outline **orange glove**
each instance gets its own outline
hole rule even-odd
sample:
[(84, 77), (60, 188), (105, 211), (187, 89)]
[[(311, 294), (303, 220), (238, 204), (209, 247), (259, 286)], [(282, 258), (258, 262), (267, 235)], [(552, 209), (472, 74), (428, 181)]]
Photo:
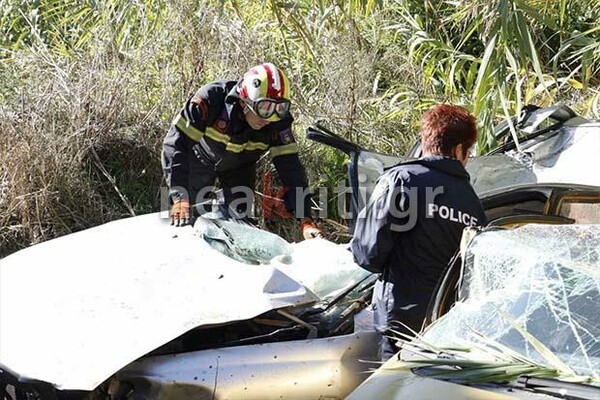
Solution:
[(315, 225), (311, 219), (306, 218), (301, 221), (300, 226), (305, 240), (318, 237), (320, 238), (324, 238), (323, 232)]
[(179, 226), (183, 226), (188, 224), (190, 216), (190, 205), (188, 200), (175, 200), (171, 210), (171, 225)]

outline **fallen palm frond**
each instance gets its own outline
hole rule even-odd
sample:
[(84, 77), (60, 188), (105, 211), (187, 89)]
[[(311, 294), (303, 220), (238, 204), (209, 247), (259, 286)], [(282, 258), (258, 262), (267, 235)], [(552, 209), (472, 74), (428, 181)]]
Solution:
[(399, 332), (394, 332), (402, 349), (396, 360), (391, 360), (383, 366), (384, 369), (405, 371), (410, 370), (420, 375), (452, 381), (464, 384), (478, 384), (498, 382), (511, 382), (524, 375), (543, 378), (557, 378), (568, 382), (589, 383), (600, 382), (597, 377), (579, 375), (563, 362), (538, 340), (504, 314), (500, 315), (509, 320), (513, 326), (540, 354), (544, 359), (546, 363), (542, 363), (525, 356), (493, 339), (484, 336), (477, 332), (473, 332), (478, 341), (466, 341), (462, 347), (438, 346), (428, 342), (421, 335), (414, 332), (410, 335)]

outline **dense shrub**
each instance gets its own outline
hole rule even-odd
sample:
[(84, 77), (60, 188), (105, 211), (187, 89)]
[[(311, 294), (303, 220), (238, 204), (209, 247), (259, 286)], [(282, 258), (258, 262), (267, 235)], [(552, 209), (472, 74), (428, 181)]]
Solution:
[[(340, 135), (376, 151), (402, 155), (417, 135), (420, 112), (436, 102), (449, 101), (464, 104), (479, 116), (483, 138), (480, 150), (491, 144), (490, 127), (498, 119), (516, 112), (526, 103), (549, 104), (563, 100), (583, 115), (598, 116), (600, 76), (599, 13), (594, 1), (582, 0), (567, 2), (501, 1), (445, 2), (421, 1), (267, 1), (110, 1), (104, 2), (56, 0), (24, 2), (11, 0), (1, 2), (0, 22), (0, 256), (41, 241), (118, 218), (159, 210), (162, 179), (159, 157), (161, 142), (170, 122), (187, 97), (203, 83), (216, 78), (236, 78), (251, 65), (271, 60), (286, 70), (293, 85), (295, 131), (312, 183), (330, 189), (345, 175), (345, 156), (303, 139), (304, 129), (322, 119)], [(333, 239), (347, 240), (340, 214), (331, 213), (324, 223)], [(291, 240), (299, 240), (295, 221), (275, 221), (266, 225)], [(259, 164), (260, 174), (272, 168), (266, 159)]]

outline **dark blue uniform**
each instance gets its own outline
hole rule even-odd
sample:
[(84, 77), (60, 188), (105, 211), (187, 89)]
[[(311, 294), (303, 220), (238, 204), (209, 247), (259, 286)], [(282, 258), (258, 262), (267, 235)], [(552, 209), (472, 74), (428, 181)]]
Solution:
[(283, 185), (290, 189), (286, 202), (287, 208), (295, 213), (297, 218), (309, 217), (310, 213), (310, 196), (305, 196), (296, 202), (296, 189), (303, 191), (307, 189), (308, 183), (305, 171), (298, 157), (298, 148), (292, 133), (291, 125), (294, 120), (291, 116), (270, 124), (259, 130), (253, 130), (246, 122), (236, 89), (237, 81), (216, 81), (200, 88), (196, 94), (188, 100), (182, 110), (176, 116), (163, 142), (162, 163), (171, 195), (187, 197), (192, 205), (196, 203), (198, 193), (204, 188), (211, 188), (217, 177), (224, 189), (225, 201), (230, 203), (238, 197), (230, 189), (236, 187), (246, 187), (251, 194), (255, 186), (256, 162), (268, 150)]
[(364, 268), (381, 275), (376, 284), (373, 299), (376, 329), (383, 333), (390, 327), (404, 332), (408, 331), (392, 321), (399, 321), (418, 332), (422, 326), (427, 306), (436, 285), (451, 258), (458, 249), (463, 229), (468, 226), (482, 225), (487, 222), (482, 206), (469, 181), (469, 175), (458, 160), (435, 156), (397, 165), (387, 170), (380, 178), (368, 205), (359, 213), (351, 246), (355, 261)]

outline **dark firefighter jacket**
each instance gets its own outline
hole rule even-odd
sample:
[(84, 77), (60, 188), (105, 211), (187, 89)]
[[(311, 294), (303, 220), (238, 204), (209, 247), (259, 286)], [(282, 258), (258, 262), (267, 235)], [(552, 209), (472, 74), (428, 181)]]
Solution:
[(269, 151), (273, 163), (284, 186), (290, 189), (286, 205), (299, 218), (310, 215), (310, 197), (306, 196), (298, 202), (303, 206), (303, 211), (296, 208), (296, 188), (303, 190), (309, 186), (305, 171), (298, 157), (298, 148), (291, 129), (293, 120), (291, 116), (280, 121), (274, 122), (257, 131), (252, 129), (246, 122), (236, 89), (237, 81), (215, 81), (200, 88), (194, 96), (188, 100), (182, 110), (175, 118), (163, 144), (163, 164), (169, 188), (173, 189), (179, 187), (188, 188), (191, 155), (199, 159), (207, 168), (206, 172), (216, 175), (242, 169), (255, 168), (255, 164), (264, 153)]
[(380, 178), (368, 205), (359, 213), (351, 245), (355, 261), (363, 268), (382, 275), (376, 284), (373, 297), (376, 329), (383, 331), (394, 321), (399, 321), (419, 332), (431, 296), (438, 280), (454, 254), (458, 249), (463, 229), (468, 226), (485, 225), (486, 218), (480, 202), (469, 181), (469, 175), (458, 160), (435, 156), (400, 164), (387, 170)]

